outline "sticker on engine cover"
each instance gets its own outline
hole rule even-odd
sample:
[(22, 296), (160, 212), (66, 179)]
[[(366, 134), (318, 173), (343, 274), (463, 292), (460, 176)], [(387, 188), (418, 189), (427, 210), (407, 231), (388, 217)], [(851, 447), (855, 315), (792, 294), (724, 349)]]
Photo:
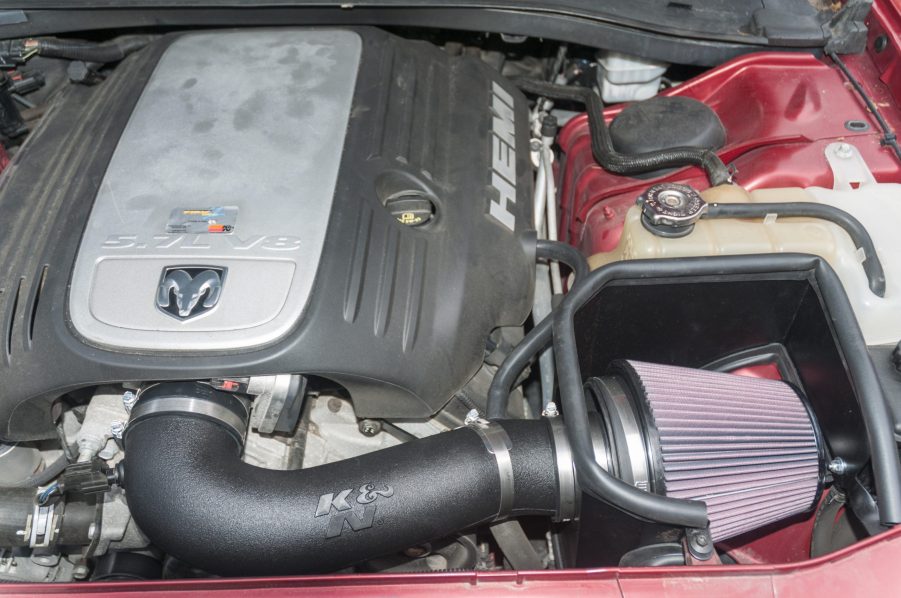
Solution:
[(166, 228), (166, 233), (207, 234), (226, 234), (234, 232), (239, 208), (235, 206), (223, 206), (221, 207), (195, 208), (187, 209), (178, 207), (171, 212)]

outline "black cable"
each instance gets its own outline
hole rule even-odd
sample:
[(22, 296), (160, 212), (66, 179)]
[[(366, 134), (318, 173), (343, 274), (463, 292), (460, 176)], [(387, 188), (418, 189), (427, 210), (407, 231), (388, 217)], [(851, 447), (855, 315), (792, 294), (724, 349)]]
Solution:
[(32, 40), (37, 54), (41, 56), (106, 64), (120, 61), (130, 54), (146, 46), (154, 38), (150, 36), (137, 35), (128, 36), (102, 43), (96, 43), (79, 40), (64, 40), (53, 38), (39, 38)]
[[(506, 416), (510, 393), (520, 376), (534, 356), (551, 341), (552, 319), (549, 315), (536, 325), (511, 352), (500, 366), (492, 381), (487, 398), (487, 415), (489, 419), (499, 419)], [(574, 287), (587, 277), (589, 268), (586, 258), (577, 250), (568, 244), (558, 241), (538, 240), (536, 247), (536, 257), (543, 259), (551, 259), (559, 261), (570, 267), (575, 275)]]
[(868, 95), (859, 81), (853, 75), (838, 55), (834, 52), (829, 52), (828, 56), (839, 68), (866, 105), (871, 114), (874, 116), (883, 132), (883, 139), (880, 141), (881, 145), (890, 147), (894, 152), (897, 159), (901, 162), (901, 150), (895, 133), (884, 119), (875, 103)]
[(542, 239), (538, 239), (536, 246), (536, 257), (541, 259), (558, 261), (569, 267), (575, 275), (576, 280), (582, 279), (589, 273), (589, 267), (586, 258), (576, 249), (569, 244), (558, 241), (553, 241)]
[(870, 290), (879, 297), (884, 297), (886, 290), (886, 283), (884, 270), (876, 252), (875, 246), (865, 227), (849, 213), (829, 205), (810, 202), (785, 202), (781, 203), (763, 203), (709, 204), (708, 210), (704, 217), (708, 219), (733, 218), (764, 218), (771, 213), (779, 217), (807, 217), (829, 221), (843, 228), (851, 238), (856, 248), (864, 253), (864, 258), (861, 264), (867, 276)]
[(679, 147), (663, 150), (632, 155), (618, 153), (614, 147), (603, 114), (603, 104), (599, 95), (591, 89), (581, 87), (563, 86), (532, 79), (517, 79), (513, 82), (524, 92), (551, 99), (577, 102), (583, 104), (587, 109), (593, 157), (605, 169), (616, 174), (633, 175), (651, 172), (656, 170), (694, 165), (704, 169), (712, 186), (731, 183), (732, 174), (716, 154), (712, 150), (689, 147)]
[(55, 427), (58, 438), (65, 457), (70, 462), (75, 462), (77, 459), (77, 450), (67, 442), (64, 426), (62, 418), (61, 417)]

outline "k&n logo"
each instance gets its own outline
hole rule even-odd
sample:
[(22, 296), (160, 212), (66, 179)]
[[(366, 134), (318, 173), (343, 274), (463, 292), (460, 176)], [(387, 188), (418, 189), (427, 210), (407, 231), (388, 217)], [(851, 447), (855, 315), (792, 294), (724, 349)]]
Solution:
[(368, 483), (355, 490), (348, 489), (335, 493), (322, 494), (319, 498), (315, 518), (329, 516), (326, 538), (339, 537), (347, 528), (355, 532), (373, 527), (377, 507), (376, 502), (379, 498), (387, 499), (393, 496), (395, 490), (390, 486), (386, 485), (378, 490), (373, 483)]

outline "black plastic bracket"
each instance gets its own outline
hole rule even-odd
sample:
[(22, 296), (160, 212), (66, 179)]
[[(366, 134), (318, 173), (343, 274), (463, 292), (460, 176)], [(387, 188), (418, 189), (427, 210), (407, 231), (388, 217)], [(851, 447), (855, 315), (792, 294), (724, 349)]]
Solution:
[(849, 0), (842, 9), (838, 12), (823, 26), (824, 32), (828, 40), (825, 47), (827, 53), (832, 52), (843, 54), (853, 54), (862, 52), (866, 49), (867, 35), (867, 28), (865, 24), (865, 18), (869, 15), (873, 0)]

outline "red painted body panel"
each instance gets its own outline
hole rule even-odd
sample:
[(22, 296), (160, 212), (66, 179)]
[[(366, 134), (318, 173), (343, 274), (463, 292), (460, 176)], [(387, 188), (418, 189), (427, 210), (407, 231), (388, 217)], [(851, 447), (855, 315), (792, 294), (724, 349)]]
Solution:
[(804, 598), (819, 594), (830, 596), (897, 596), (901, 578), (898, 565), (901, 560), (901, 528), (897, 528), (835, 553), (801, 563), (778, 565), (766, 565), (569, 570), (565, 571), (344, 575), (232, 580), (187, 580), (159, 582), (48, 585), (44, 584), (0, 586), (0, 595), (15, 597), (58, 594), (76, 594), (112, 598), (146, 595), (172, 597), (210, 595), (258, 598), (304, 595), (309, 596), (418, 596), (454, 593), (460, 595), (485, 596), (508, 595), (558, 596), (562, 598), (585, 595), (601, 598), (622, 596), (628, 598), (695, 595), (739, 597)]
[[(806, 54), (784, 53), (759, 53), (740, 57), (664, 93), (695, 98), (708, 104), (719, 115), (727, 131), (727, 143), (719, 155), (737, 168), (736, 181), (746, 188), (832, 186), (832, 177), (823, 149), (834, 141), (849, 140), (855, 143), (879, 182), (901, 182), (901, 170), (891, 151), (880, 145), (881, 133), (874, 118), (831, 61)], [(689, 184), (703, 190), (709, 183), (698, 168), (686, 168), (656, 179), (636, 179), (605, 172), (592, 159), (586, 117), (582, 115), (569, 122), (560, 133), (560, 146), (566, 157), (561, 176), (561, 235), (588, 254), (612, 250), (618, 243), (626, 211), (650, 184), (664, 180)], [(901, 69), (894, 46), (882, 52), (845, 57), (845, 61), (870, 94), (892, 128), (901, 127), (901, 114), (893, 92), (901, 97)], [(874, 12), (871, 39), (885, 30), (889, 9), (884, 5)], [(850, 132), (844, 125), (849, 120), (863, 120), (871, 126), (867, 132)], [(608, 120), (618, 114), (620, 105), (606, 110)], [(895, 7), (890, 13), (897, 18)]]

